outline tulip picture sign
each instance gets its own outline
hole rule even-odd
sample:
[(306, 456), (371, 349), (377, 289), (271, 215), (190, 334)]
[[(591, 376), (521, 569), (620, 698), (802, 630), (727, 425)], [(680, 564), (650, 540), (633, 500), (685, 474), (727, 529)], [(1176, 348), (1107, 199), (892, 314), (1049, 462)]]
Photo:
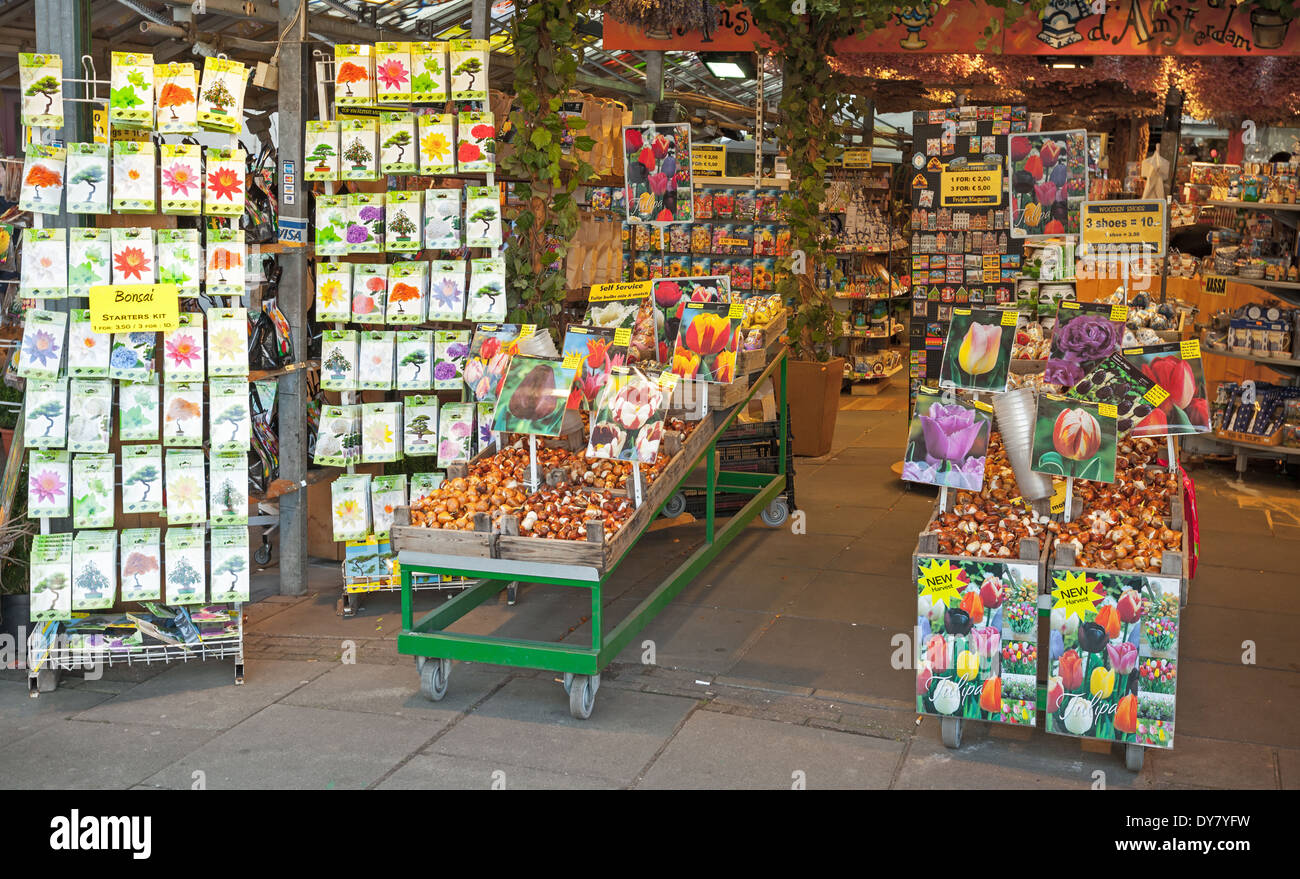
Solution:
[(1042, 393), (1038, 400), (1031, 455), (1031, 467), (1034, 471), (1051, 475), (1109, 483), (1115, 481), (1117, 430), (1117, 410), (1115, 404), (1097, 403)]
[(633, 461), (649, 465), (654, 463), (663, 435), (668, 406), (677, 378), (671, 373), (644, 372), (636, 368), (616, 367), (600, 396), (591, 426), (587, 455), (591, 457)]
[(684, 305), (681, 312), (681, 321), (672, 358), (672, 372), (679, 377), (729, 385), (735, 378), (736, 360), (740, 342), (743, 307), (742, 303), (722, 303), (690, 302)]
[(560, 435), (565, 410), (574, 383), (576, 368), (564, 366), (561, 360), (523, 355), (517, 355), (511, 358), (495, 411), (493, 430), (500, 433), (513, 433), (552, 436)]
[(1140, 370), (1141, 374), (1169, 394), (1145, 420), (1134, 428), (1133, 434), (1137, 436), (1181, 435), (1209, 432), (1210, 428), (1209, 406), (1199, 340), (1192, 340), (1123, 350), (1123, 356)]
[(1016, 134), (1010, 137), (1008, 143), (1011, 184), (1011, 237), (1018, 238), (1063, 235), (1078, 236), (1080, 229), (1080, 207), (1087, 194), (1087, 134), (1085, 129), (1053, 132)]
[(625, 194), (626, 215), (629, 223), (659, 223), (690, 222), (693, 218), (693, 187), (691, 167), (690, 124), (657, 124), (646, 122), (640, 125), (624, 127), (623, 134), (626, 173)]
[(989, 407), (959, 400), (946, 401), (933, 389), (922, 388), (919, 392), (910, 425), (902, 476), (903, 480), (973, 491), (982, 490), (986, 456), (993, 414)]
[(1098, 363), (1119, 350), (1128, 311), (1127, 306), (1102, 303), (1082, 303), (1071, 300), (1062, 300), (1057, 306), (1057, 318), (1044, 375), (1045, 382), (1065, 388), (1072, 387)]
[(1006, 390), (1018, 315), (1015, 310), (954, 308), (944, 348), (939, 381), (940, 387), (990, 392), (1001, 392)]

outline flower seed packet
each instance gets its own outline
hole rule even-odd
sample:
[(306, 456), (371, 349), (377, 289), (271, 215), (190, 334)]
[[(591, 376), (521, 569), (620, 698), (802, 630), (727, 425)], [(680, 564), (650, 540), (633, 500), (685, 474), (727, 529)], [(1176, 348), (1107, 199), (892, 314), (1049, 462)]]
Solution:
[(318, 322), (347, 322), (351, 317), (352, 283), (352, 263), (319, 262), (316, 266), (316, 318)]
[(202, 148), (195, 144), (165, 144), (160, 147), (161, 161), (161, 210), (163, 214), (198, 216), (202, 210), (204, 187), (202, 171)]
[(378, 121), (374, 119), (345, 119), (340, 122), (340, 142), (342, 147), (341, 178), (346, 181), (371, 181), (379, 179), (378, 150)]
[(474, 331), (464, 370), (464, 379), (477, 401), (495, 401), (499, 392), (512, 356), (518, 352), (520, 343), (534, 332), (534, 325), (504, 324), (479, 324)]
[(157, 528), (124, 529), (120, 536), (121, 582), (121, 601), (158, 601), (162, 599), (162, 556), (161, 529)]
[(110, 369), (111, 334), (93, 332), (89, 309), (73, 309), (69, 314), (68, 373), (74, 377), (108, 377)]
[(438, 390), (459, 390), (463, 387), (466, 364), (469, 352), (471, 335), (469, 330), (456, 330), (454, 331), (435, 331), (434, 339), (433, 389)]
[(457, 129), (458, 138), (456, 147), (457, 169), (459, 173), (490, 172), (495, 169), (495, 129), (493, 113), (484, 111), (467, 111), (459, 114)]
[(1018, 315), (1017, 310), (975, 309), (957, 307), (952, 310), (952, 317), (944, 345), (939, 382), (940, 387), (999, 393), (1006, 390)]
[(73, 458), (72, 470), (73, 528), (112, 528), (114, 521), (116, 474), (116, 458), (111, 454), (75, 454)]
[(203, 213), (208, 216), (231, 217), (241, 217), (245, 209), (245, 195), (246, 153), (241, 149), (219, 149), (208, 147), (205, 154), (206, 173), (203, 196)]
[(379, 537), (387, 537), (391, 529), (396, 508), (407, 505), (407, 482), (405, 473), (396, 475), (378, 476), (373, 479), (370, 486), (372, 519), (372, 532)]
[(56, 54), (19, 53), (19, 88), (22, 96), (21, 115), (22, 124), (32, 128), (47, 128), (58, 129), (64, 126), (62, 79), (62, 57)]
[(112, 411), (113, 385), (108, 379), (74, 379), (69, 381), (68, 450), (76, 452), (107, 452), (109, 448), (110, 416)]
[(1117, 434), (1121, 439), (1138, 430), (1165, 429), (1166, 423), (1159, 405), (1167, 399), (1165, 392), (1124, 356), (1117, 352), (1102, 360), (1066, 393), (1068, 397), (1094, 402), (1114, 404), (1117, 415)]
[(159, 440), (160, 394), (158, 381), (155, 376), (152, 380), (140, 382), (120, 382), (119, 387), (118, 411), (119, 415), (119, 438), (124, 441), (155, 441)]
[(392, 388), (394, 371), (395, 341), (393, 332), (365, 330), (360, 333), (360, 348), (358, 370), (358, 387), (363, 390), (387, 390)]
[(210, 520), (215, 525), (247, 525), (249, 514), (248, 479), (248, 460), (245, 454), (213, 454), (209, 461), (210, 483)]
[(124, 445), (121, 449), (122, 473), (122, 508), (124, 513), (163, 513), (163, 455), (161, 445)]
[(465, 303), (466, 263), (459, 261), (433, 261), (430, 267), (429, 301), (427, 319), (431, 321), (459, 321), (465, 319)]
[(492, 429), (495, 418), (496, 402), (480, 402), (475, 404), (478, 427), (476, 438), (476, 452), (481, 453), (489, 447), (499, 442), (499, 437), (496, 431)]
[(388, 267), (387, 283), (388, 287), (386, 320), (388, 324), (418, 324), (423, 322), (425, 312), (428, 263), (422, 261), (416, 262), (391, 263)]
[(339, 179), (340, 133), (338, 120), (307, 121), (304, 145), (304, 160), (303, 179), (307, 181), (333, 181)]
[(114, 128), (123, 128), (149, 130), (154, 127), (154, 62), (151, 55), (138, 53), (112, 52), (110, 70), (109, 125)]
[(204, 59), (204, 67), (197, 107), (197, 120), (199, 125), (206, 130), (238, 134), (242, 129), (243, 107), (248, 70), (244, 64), (227, 58), (209, 56)]
[(67, 443), (68, 393), (68, 379), (31, 379), (27, 381), (24, 402), (24, 422), (23, 441), (26, 446), (36, 449), (63, 449)]
[(209, 438), (211, 449), (215, 452), (229, 452), (248, 451), (251, 447), (251, 419), (249, 411), (249, 385), (247, 381), (235, 379), (212, 379), (209, 383)]
[(485, 40), (453, 40), (448, 43), (449, 55), (448, 66), (451, 78), (451, 98), (457, 101), (487, 100), (489, 51), (489, 42)]
[(146, 381), (154, 375), (155, 353), (157, 334), (152, 332), (113, 333), (110, 360), (109, 378), (118, 380), (136, 382)]
[(207, 515), (205, 458), (201, 449), (167, 449), (165, 453), (165, 514), (169, 524), (204, 523)]
[(108, 144), (92, 143), (74, 143), (68, 145), (67, 152), (66, 172), (68, 213), (91, 214), (109, 214), (109, 182), (110, 163)]
[(418, 331), (396, 332), (397, 390), (426, 390), (431, 387), (433, 367), (432, 331)]
[(466, 198), (466, 217), (465, 226), (467, 247), (486, 247), (495, 251), (500, 245), (502, 240), (502, 230), (500, 213), (499, 192), (497, 186), (467, 186), (465, 190)]
[(28, 518), (64, 518), (70, 515), (71, 460), (68, 451), (44, 449), (32, 449), (29, 454), (28, 471)]
[(418, 117), (418, 130), (419, 146), (418, 153), (419, 171), (421, 175), (451, 174), (456, 172), (455, 135), (455, 116), (451, 114), (426, 114)]
[(111, 608), (115, 602), (117, 583), (117, 532), (109, 530), (79, 532), (74, 537), (71, 551), (73, 571), (72, 594), (72, 610), (79, 611)]
[(417, 171), (416, 120), (414, 114), (407, 112), (384, 112), (379, 114), (380, 168), (383, 175), (412, 174)]
[(23, 298), (47, 299), (52, 298), (66, 298), (68, 283), (68, 257), (67, 230), (63, 228), (28, 228), (23, 230), (23, 256), (21, 261), (20, 294)]
[(166, 384), (163, 388), (163, 410), (162, 436), (164, 445), (171, 447), (202, 447), (203, 441), (204, 385), (200, 382), (188, 384)]
[(335, 103), (339, 106), (352, 106), (371, 103), (374, 99), (374, 47), (365, 44), (357, 45), (340, 44), (335, 46)]
[(500, 322), (506, 320), (507, 308), (505, 289), (505, 260), (499, 257), (470, 260), (471, 267), (466, 308), (466, 319), (472, 321)]
[(461, 191), (457, 189), (429, 189), (424, 192), (424, 247), (429, 249), (456, 250), (464, 246), (461, 217)]
[(409, 501), (412, 506), (430, 495), (445, 481), (445, 473), (439, 472), (429, 472), (411, 474), (409, 488)]
[(438, 463), (444, 466), (451, 463), (469, 461), (474, 437), (475, 403), (450, 403), (441, 407), (438, 420)]
[(247, 343), (248, 333), (247, 310), (241, 307), (225, 309), (211, 309), (208, 313), (208, 343), (209, 377), (232, 376), (247, 376), (249, 372)]
[(246, 602), (250, 599), (249, 548), (249, 530), (247, 526), (215, 527), (211, 530), (211, 600), (215, 602)]
[(352, 320), (356, 323), (381, 326), (384, 322), (387, 297), (387, 264), (355, 264), (352, 297)]
[(29, 566), (30, 616), (33, 623), (72, 619), (72, 585), (73, 568), (72, 535), (68, 533), (34, 535)]
[(153, 213), (157, 212), (156, 189), (156, 151), (152, 142), (146, 142), (121, 140), (113, 142), (112, 185), (112, 209), (114, 213)]
[(156, 255), (152, 229), (145, 227), (129, 227), (127, 228), (112, 228), (111, 233), (111, 240), (113, 267), (113, 284), (154, 284)]
[(358, 378), (359, 340), (357, 332), (353, 330), (324, 330), (322, 340), (322, 356), (321, 386), (324, 390), (337, 391), (350, 391), (358, 389)]
[(312, 463), (322, 466), (337, 466), (342, 467), (354, 463), (359, 459), (360, 441), (359, 414), (355, 405), (332, 406), (322, 406), (321, 417)]
[(1145, 378), (1155, 383), (1159, 392), (1169, 396), (1160, 398), (1157, 411), (1152, 413), (1133, 429), (1134, 436), (1184, 435), (1207, 432), (1211, 427), (1204, 369), (1199, 339), (1124, 349), (1123, 357), (1140, 371)]
[(743, 310), (742, 303), (686, 302), (683, 308), (674, 348), (671, 371), (679, 377), (714, 383), (730, 384), (734, 379)]
[(376, 95), (378, 103), (408, 103), (412, 101), (412, 89), (411, 42), (380, 42), (375, 44), (375, 77)]
[(344, 195), (319, 195), (316, 200), (315, 223), (315, 245), (317, 254), (321, 256), (333, 256), (348, 253), (349, 244), (346, 239), (347, 227), (347, 207), (348, 197)]
[(402, 456), (401, 427), (401, 412), (402, 404), (399, 402), (363, 403), (360, 408), (362, 421), (361, 458), (362, 463), (380, 463), (400, 460)]
[(203, 254), (197, 229), (165, 229), (156, 231), (156, 250), (158, 282), (166, 284), (176, 284), (180, 298), (194, 298), (199, 296), (201, 275), (203, 270)]
[(204, 527), (169, 527), (164, 537), (166, 602), (175, 605), (193, 605), (206, 603), (206, 532)]
[(56, 379), (60, 376), (65, 350), (67, 314), (62, 312), (47, 311), (40, 309), (30, 309), (25, 319), (17, 373), (26, 378)]
[(331, 484), (331, 498), (333, 533), (335, 541), (358, 539), (368, 535), (370, 528), (370, 513), (369, 508), (371, 475), (367, 474), (341, 475)]
[(112, 284), (112, 251), (110, 230), (97, 228), (74, 228), (70, 230), (68, 262), (68, 292), (71, 297), (89, 297), (89, 287)]
[(384, 249), (388, 252), (415, 252), (421, 249), (422, 244), (421, 213), (421, 192), (399, 192), (395, 191), (387, 193), (385, 209), (386, 215)]
[(347, 225), (346, 236), (349, 253), (379, 253), (383, 251), (385, 194), (381, 193), (355, 193), (348, 196), (346, 219)]
[(21, 210), (44, 214), (57, 215), (61, 210), (65, 178), (66, 152), (64, 148), (31, 143), (26, 150), (19, 204)]
[(192, 134), (198, 132), (198, 102), (199, 86), (197, 70), (193, 64), (186, 62), (175, 62), (155, 65), (154, 76), (156, 91), (156, 129), (163, 134)]
[(438, 448), (437, 440), (439, 399), (435, 396), (410, 395), (403, 400), (403, 451), (406, 456), (436, 456)]
[(448, 99), (447, 78), (447, 46), (445, 42), (430, 41), (409, 43), (412, 75), (410, 100), (415, 103), (435, 104), (444, 103)]

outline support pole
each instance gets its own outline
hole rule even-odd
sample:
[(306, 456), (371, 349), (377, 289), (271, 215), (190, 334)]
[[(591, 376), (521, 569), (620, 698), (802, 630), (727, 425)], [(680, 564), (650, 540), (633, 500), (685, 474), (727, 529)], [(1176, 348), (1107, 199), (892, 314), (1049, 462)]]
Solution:
[(490, 0), (471, 0), (471, 38), (479, 40), (489, 39), (490, 16)]
[(664, 57), (661, 51), (644, 52), (645, 63), (645, 89), (644, 93), (646, 104), (644, 112), (637, 112), (634, 118), (652, 120), (657, 106), (663, 99), (664, 71)]

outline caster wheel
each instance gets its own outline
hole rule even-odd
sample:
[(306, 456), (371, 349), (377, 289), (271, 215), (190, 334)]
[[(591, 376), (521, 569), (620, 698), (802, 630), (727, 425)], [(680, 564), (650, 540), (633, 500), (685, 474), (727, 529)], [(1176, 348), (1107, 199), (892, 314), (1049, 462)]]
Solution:
[(571, 673), (564, 673), (563, 678), (563, 687), (566, 694), (570, 694), (575, 675)]
[(271, 560), (272, 554), (272, 549), (270, 543), (263, 543), (253, 552), (253, 559), (256, 564), (266, 566)]
[(960, 748), (962, 736), (962, 720), (959, 718), (942, 718), (941, 723), (941, 736), (944, 746), (951, 749), (956, 749)]
[(774, 528), (781, 528), (789, 518), (789, 507), (784, 498), (776, 498), (765, 509), (760, 512), (760, 517), (764, 523)]
[(451, 668), (451, 659), (429, 658), (420, 670), (420, 689), (425, 698), (431, 701), (441, 701), (447, 690)]
[(672, 518), (681, 515), (686, 509), (686, 496), (681, 492), (677, 492), (667, 501), (662, 510), (662, 515), (667, 518)]
[(1144, 764), (1144, 760), (1145, 748), (1137, 745), (1127, 744), (1125, 747), (1125, 765), (1127, 769), (1133, 772), (1141, 772)]
[(586, 675), (573, 675), (568, 687), (570, 710), (572, 717), (579, 719), (588, 719), (594, 707), (595, 697), (599, 687), (599, 675), (590, 676)]

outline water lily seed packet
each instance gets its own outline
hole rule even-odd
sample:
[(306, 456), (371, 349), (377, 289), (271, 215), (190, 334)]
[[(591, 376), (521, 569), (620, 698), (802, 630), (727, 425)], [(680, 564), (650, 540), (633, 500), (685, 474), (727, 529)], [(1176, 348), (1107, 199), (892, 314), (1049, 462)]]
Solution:
[(418, 156), (419, 170), (422, 175), (447, 174), (456, 173), (455, 134), (455, 114), (423, 114), (418, 117), (418, 133), (419, 143)]
[(71, 480), (71, 460), (69, 451), (33, 448), (29, 453), (28, 466), (28, 509), (27, 514), (29, 518), (61, 518), (70, 516)]
[(93, 332), (89, 309), (73, 309), (69, 315), (68, 374), (74, 377), (108, 377), (110, 368), (111, 334)]
[(197, 449), (167, 449), (165, 453), (165, 513), (168, 524), (184, 524), (205, 522), (207, 513), (205, 457), (202, 451)]
[(64, 359), (68, 314), (60, 312), (31, 309), (26, 314), (17, 371), (24, 378), (57, 379), (60, 375)]
[(208, 311), (208, 353), (210, 377), (235, 376), (247, 376), (249, 372), (248, 351), (247, 346), (248, 332), (247, 309), (240, 308), (212, 309)]
[(362, 421), (361, 458), (362, 463), (382, 463), (400, 460), (402, 456), (401, 431), (401, 402), (383, 402), (362, 404), (360, 408)]
[(431, 321), (459, 321), (465, 318), (465, 309), (466, 263), (459, 261), (435, 261), (430, 264), (429, 300), (427, 314), (427, 319)]
[(121, 140), (113, 142), (112, 183), (112, 209), (114, 213), (153, 213), (157, 212), (156, 185), (156, 151), (153, 142), (147, 142)]
[(206, 174), (203, 195), (203, 211), (205, 215), (223, 217), (241, 217), (244, 213), (246, 192), (245, 188), (246, 154), (242, 149), (219, 149), (208, 147), (205, 152)]
[(107, 379), (71, 379), (69, 384), (68, 449), (74, 452), (90, 452), (101, 453), (109, 451), (110, 417), (112, 411), (113, 383)]
[(23, 254), (20, 277), (20, 295), (25, 298), (44, 299), (57, 299), (66, 298), (68, 285), (68, 247), (67, 230), (63, 228), (28, 228), (23, 230)]
[(407, 103), (412, 101), (412, 75), (411, 42), (379, 42), (374, 45), (376, 98), (379, 103)]
[(128, 227), (126, 228), (112, 228), (111, 236), (113, 268), (112, 275), (114, 284), (154, 284), (156, 267), (156, 254), (152, 229), (145, 227)]
[(464, 246), (461, 216), (461, 191), (457, 189), (429, 189), (424, 192), (423, 219), (423, 244), (426, 249), (447, 250), (457, 250)]
[(394, 332), (366, 330), (360, 333), (360, 349), (358, 369), (358, 385), (360, 390), (392, 390), (394, 380), (395, 350), (395, 341)]
[(160, 147), (161, 159), (161, 211), (165, 214), (198, 216), (202, 211), (204, 188), (202, 147), (194, 144), (165, 144)]
[(913, 416), (910, 422), (902, 478), (907, 481), (974, 491), (982, 490), (988, 442), (992, 423), (992, 411), (990, 405), (956, 398), (949, 393), (949, 403), (937, 390), (923, 387), (918, 394)]
[(318, 322), (347, 322), (350, 318), (353, 280), (351, 263), (319, 262), (316, 266), (316, 294), (315, 298), (316, 318)]
[(368, 474), (350, 474), (340, 476), (331, 483), (331, 499), (333, 534), (335, 541), (359, 539), (368, 535), (370, 528), (370, 484), (372, 477)]
[(407, 481), (405, 473), (385, 476), (378, 476), (373, 479), (370, 488), (371, 494), (372, 530), (377, 537), (387, 538), (391, 529), (396, 509), (407, 503)]

